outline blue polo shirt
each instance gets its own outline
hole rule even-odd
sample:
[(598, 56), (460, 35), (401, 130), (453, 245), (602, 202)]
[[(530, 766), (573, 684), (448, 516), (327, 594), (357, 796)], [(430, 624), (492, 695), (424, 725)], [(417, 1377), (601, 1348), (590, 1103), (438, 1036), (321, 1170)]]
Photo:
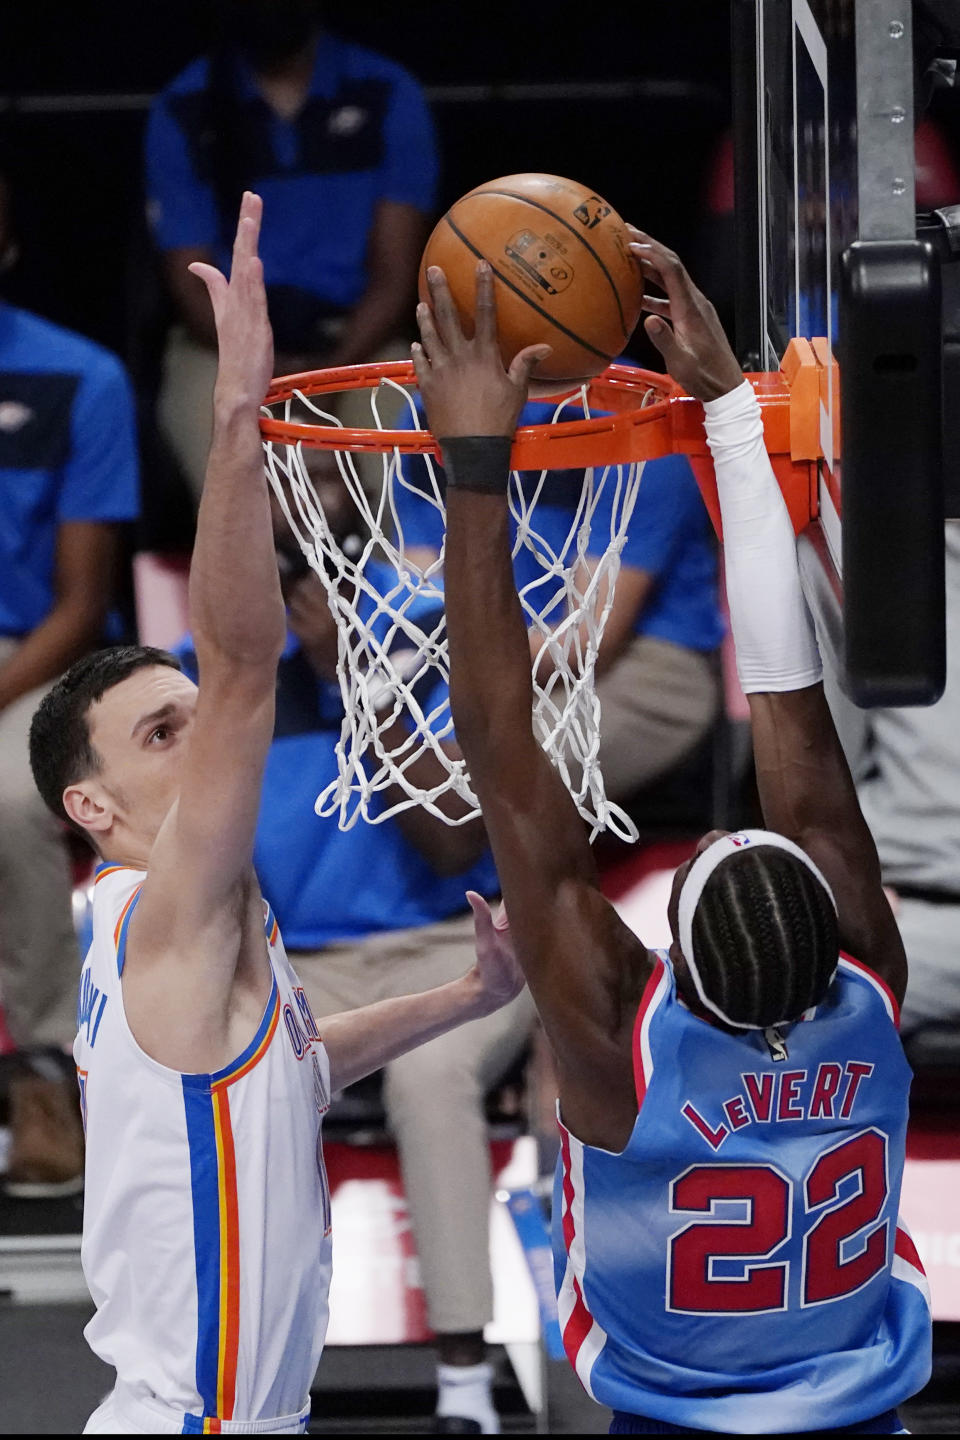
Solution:
[(724, 628), (718, 601), (716, 549), (710, 522), (688, 459), (682, 455), (669, 455), (646, 463), (621, 557), (621, 564), (651, 574), (655, 584), (634, 625), (634, 632), (701, 652), (712, 652), (723, 640)]
[[(320, 38), (307, 102), (291, 121), (279, 117), (258, 92), (252, 70), (239, 58), (233, 66), (233, 95), (244, 182), (263, 196), (264, 212), (260, 244), (272, 315), (289, 290), (319, 300), (329, 313), (342, 312), (357, 303), (368, 283), (367, 246), (376, 206), (382, 200), (408, 204), (428, 213), (434, 208), (437, 176), (436, 144), (431, 119), (420, 86), (404, 68), (374, 52), (324, 33)], [(207, 89), (211, 65), (203, 57), (192, 63), (158, 96), (151, 111), (146, 132), (146, 175), (148, 210), (158, 248), (210, 247), (220, 268), (227, 272), (236, 216), (219, 213), (216, 183), (215, 119)]]
[[(344, 715), (338, 684), (319, 680), (291, 633), (278, 672), (277, 705), (274, 737), (267, 758), (253, 860), (264, 893), (278, 917), (288, 949), (310, 949), (375, 933), (431, 924), (464, 912), (467, 888), (492, 897), (499, 890), (496, 872), (489, 850), (469, 870), (457, 876), (440, 877), (405, 836), (395, 817), (373, 825), (360, 820), (348, 831), (339, 830), (335, 817), (319, 818), (314, 811), (315, 798), (337, 775), (336, 747)], [(448, 691), (439, 680), (428, 697), (420, 697), (425, 713), (442, 705)], [(188, 639), (178, 648), (186, 673), (196, 679), (196, 662)], [(372, 562), (366, 568), (366, 579), (386, 583), (396, 573)], [(375, 815), (388, 807), (381, 793), (371, 800)]]
[[(716, 553), (710, 523), (688, 460), (680, 454), (646, 462), (621, 557), (622, 565), (649, 572), (655, 583), (633, 626), (635, 632), (698, 651), (711, 652), (721, 643), (724, 632), (718, 601)], [(441, 548), (445, 523), (436, 507), (420, 499), (420, 492), (430, 493), (425, 463), (418, 457), (403, 457), (403, 474), (408, 483), (395, 486), (395, 504), (406, 544)], [(582, 470), (551, 471), (535, 510), (535, 526), (546, 546), (545, 554), (561, 552), (573, 525), (582, 485)], [(589, 554), (601, 554), (611, 532), (611, 511), (615, 493), (612, 472), (599, 496), (587, 548)], [(514, 570), (518, 589), (545, 575), (534, 554), (524, 545), (515, 556)], [(529, 402), (520, 415), (519, 426), (550, 422), (556, 407), (551, 403)], [(540, 609), (559, 594), (559, 586), (548, 579), (536, 588), (536, 603)], [(398, 427), (410, 428), (410, 415), (406, 409)], [(562, 616), (550, 611), (547, 618), (555, 624)], [(577, 419), (577, 411), (571, 406), (565, 418)], [(511, 515), (511, 533), (515, 538), (516, 526)]]
[(60, 524), (73, 521), (115, 522), (135, 519), (139, 512), (139, 488), (133, 400), (125, 370), (116, 358), (93, 342), (22, 310), (0, 303), (0, 635), (21, 636), (33, 630), (53, 609), (57, 531)]

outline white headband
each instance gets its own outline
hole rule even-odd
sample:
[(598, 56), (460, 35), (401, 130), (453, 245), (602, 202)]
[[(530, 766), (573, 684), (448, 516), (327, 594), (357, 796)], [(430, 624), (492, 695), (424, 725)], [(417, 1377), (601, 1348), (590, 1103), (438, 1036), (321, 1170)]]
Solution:
[[(726, 1024), (739, 1029), (756, 1029), (760, 1027), (733, 1020), (705, 993), (695, 956), (692, 929), (694, 914), (707, 881), (715, 869), (724, 859), (748, 847), (771, 846), (784, 851), (802, 862), (824, 887), (836, 912), (836, 903), (831, 889), (822, 873), (806, 853), (790, 840), (779, 834), (758, 829), (751, 829), (727, 835), (712, 843), (693, 863), (680, 891), (678, 922), (680, 945), (701, 1003)], [(774, 1023), (782, 1025), (797, 1017)]]

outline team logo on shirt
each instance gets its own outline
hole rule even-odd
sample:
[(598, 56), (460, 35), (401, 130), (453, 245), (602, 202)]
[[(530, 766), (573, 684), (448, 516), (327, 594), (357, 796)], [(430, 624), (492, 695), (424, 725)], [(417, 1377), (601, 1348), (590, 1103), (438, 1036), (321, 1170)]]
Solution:
[(368, 112), (361, 107), (354, 105), (345, 105), (332, 112), (327, 123), (327, 127), (330, 134), (342, 137), (349, 137), (355, 135), (366, 125), (368, 118)]
[(16, 433), (35, 418), (35, 413), (29, 406), (18, 400), (0, 401), (0, 432), (8, 434)]

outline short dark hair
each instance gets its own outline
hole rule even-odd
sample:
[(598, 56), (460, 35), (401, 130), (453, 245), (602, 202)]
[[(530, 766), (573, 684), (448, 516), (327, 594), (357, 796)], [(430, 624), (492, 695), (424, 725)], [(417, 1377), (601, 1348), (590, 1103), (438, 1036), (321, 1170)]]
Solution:
[(102, 761), (90, 740), (89, 709), (109, 690), (140, 669), (158, 665), (181, 670), (179, 660), (167, 651), (147, 646), (117, 646), (97, 651), (75, 662), (47, 694), (33, 716), (29, 737), (30, 764), (36, 785), (48, 808), (81, 834), (87, 833), (73, 823), (63, 807), (62, 797), (65, 787), (100, 770)]
[(693, 914), (692, 935), (697, 969), (706, 995), (734, 1022), (763, 1029), (780, 1021), (795, 1020), (824, 997), (838, 961), (837, 915), (827, 889), (800, 859), (772, 845), (759, 845), (725, 857), (709, 877)]

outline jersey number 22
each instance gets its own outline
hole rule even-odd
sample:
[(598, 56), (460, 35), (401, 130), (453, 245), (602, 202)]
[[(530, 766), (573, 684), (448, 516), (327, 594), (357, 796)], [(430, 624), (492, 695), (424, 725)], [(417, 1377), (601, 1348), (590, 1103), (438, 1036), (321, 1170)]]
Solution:
[[(790, 1261), (776, 1256), (791, 1238), (794, 1223), (793, 1182), (771, 1164), (702, 1164), (691, 1167), (673, 1181), (670, 1188), (670, 1211), (674, 1214), (704, 1213), (710, 1220), (692, 1220), (674, 1233), (668, 1241), (667, 1308), (675, 1312), (701, 1314), (759, 1313), (786, 1309), (788, 1301)], [(838, 1300), (862, 1288), (887, 1266), (889, 1221), (879, 1221), (888, 1197), (887, 1136), (872, 1127), (820, 1153), (803, 1184), (801, 1305), (806, 1307)], [(718, 1214), (718, 1204), (732, 1201), (746, 1207), (746, 1214), (731, 1218)], [(716, 1274), (723, 1262), (736, 1262), (742, 1273), (736, 1276)], [(845, 1246), (856, 1251), (845, 1257)]]

